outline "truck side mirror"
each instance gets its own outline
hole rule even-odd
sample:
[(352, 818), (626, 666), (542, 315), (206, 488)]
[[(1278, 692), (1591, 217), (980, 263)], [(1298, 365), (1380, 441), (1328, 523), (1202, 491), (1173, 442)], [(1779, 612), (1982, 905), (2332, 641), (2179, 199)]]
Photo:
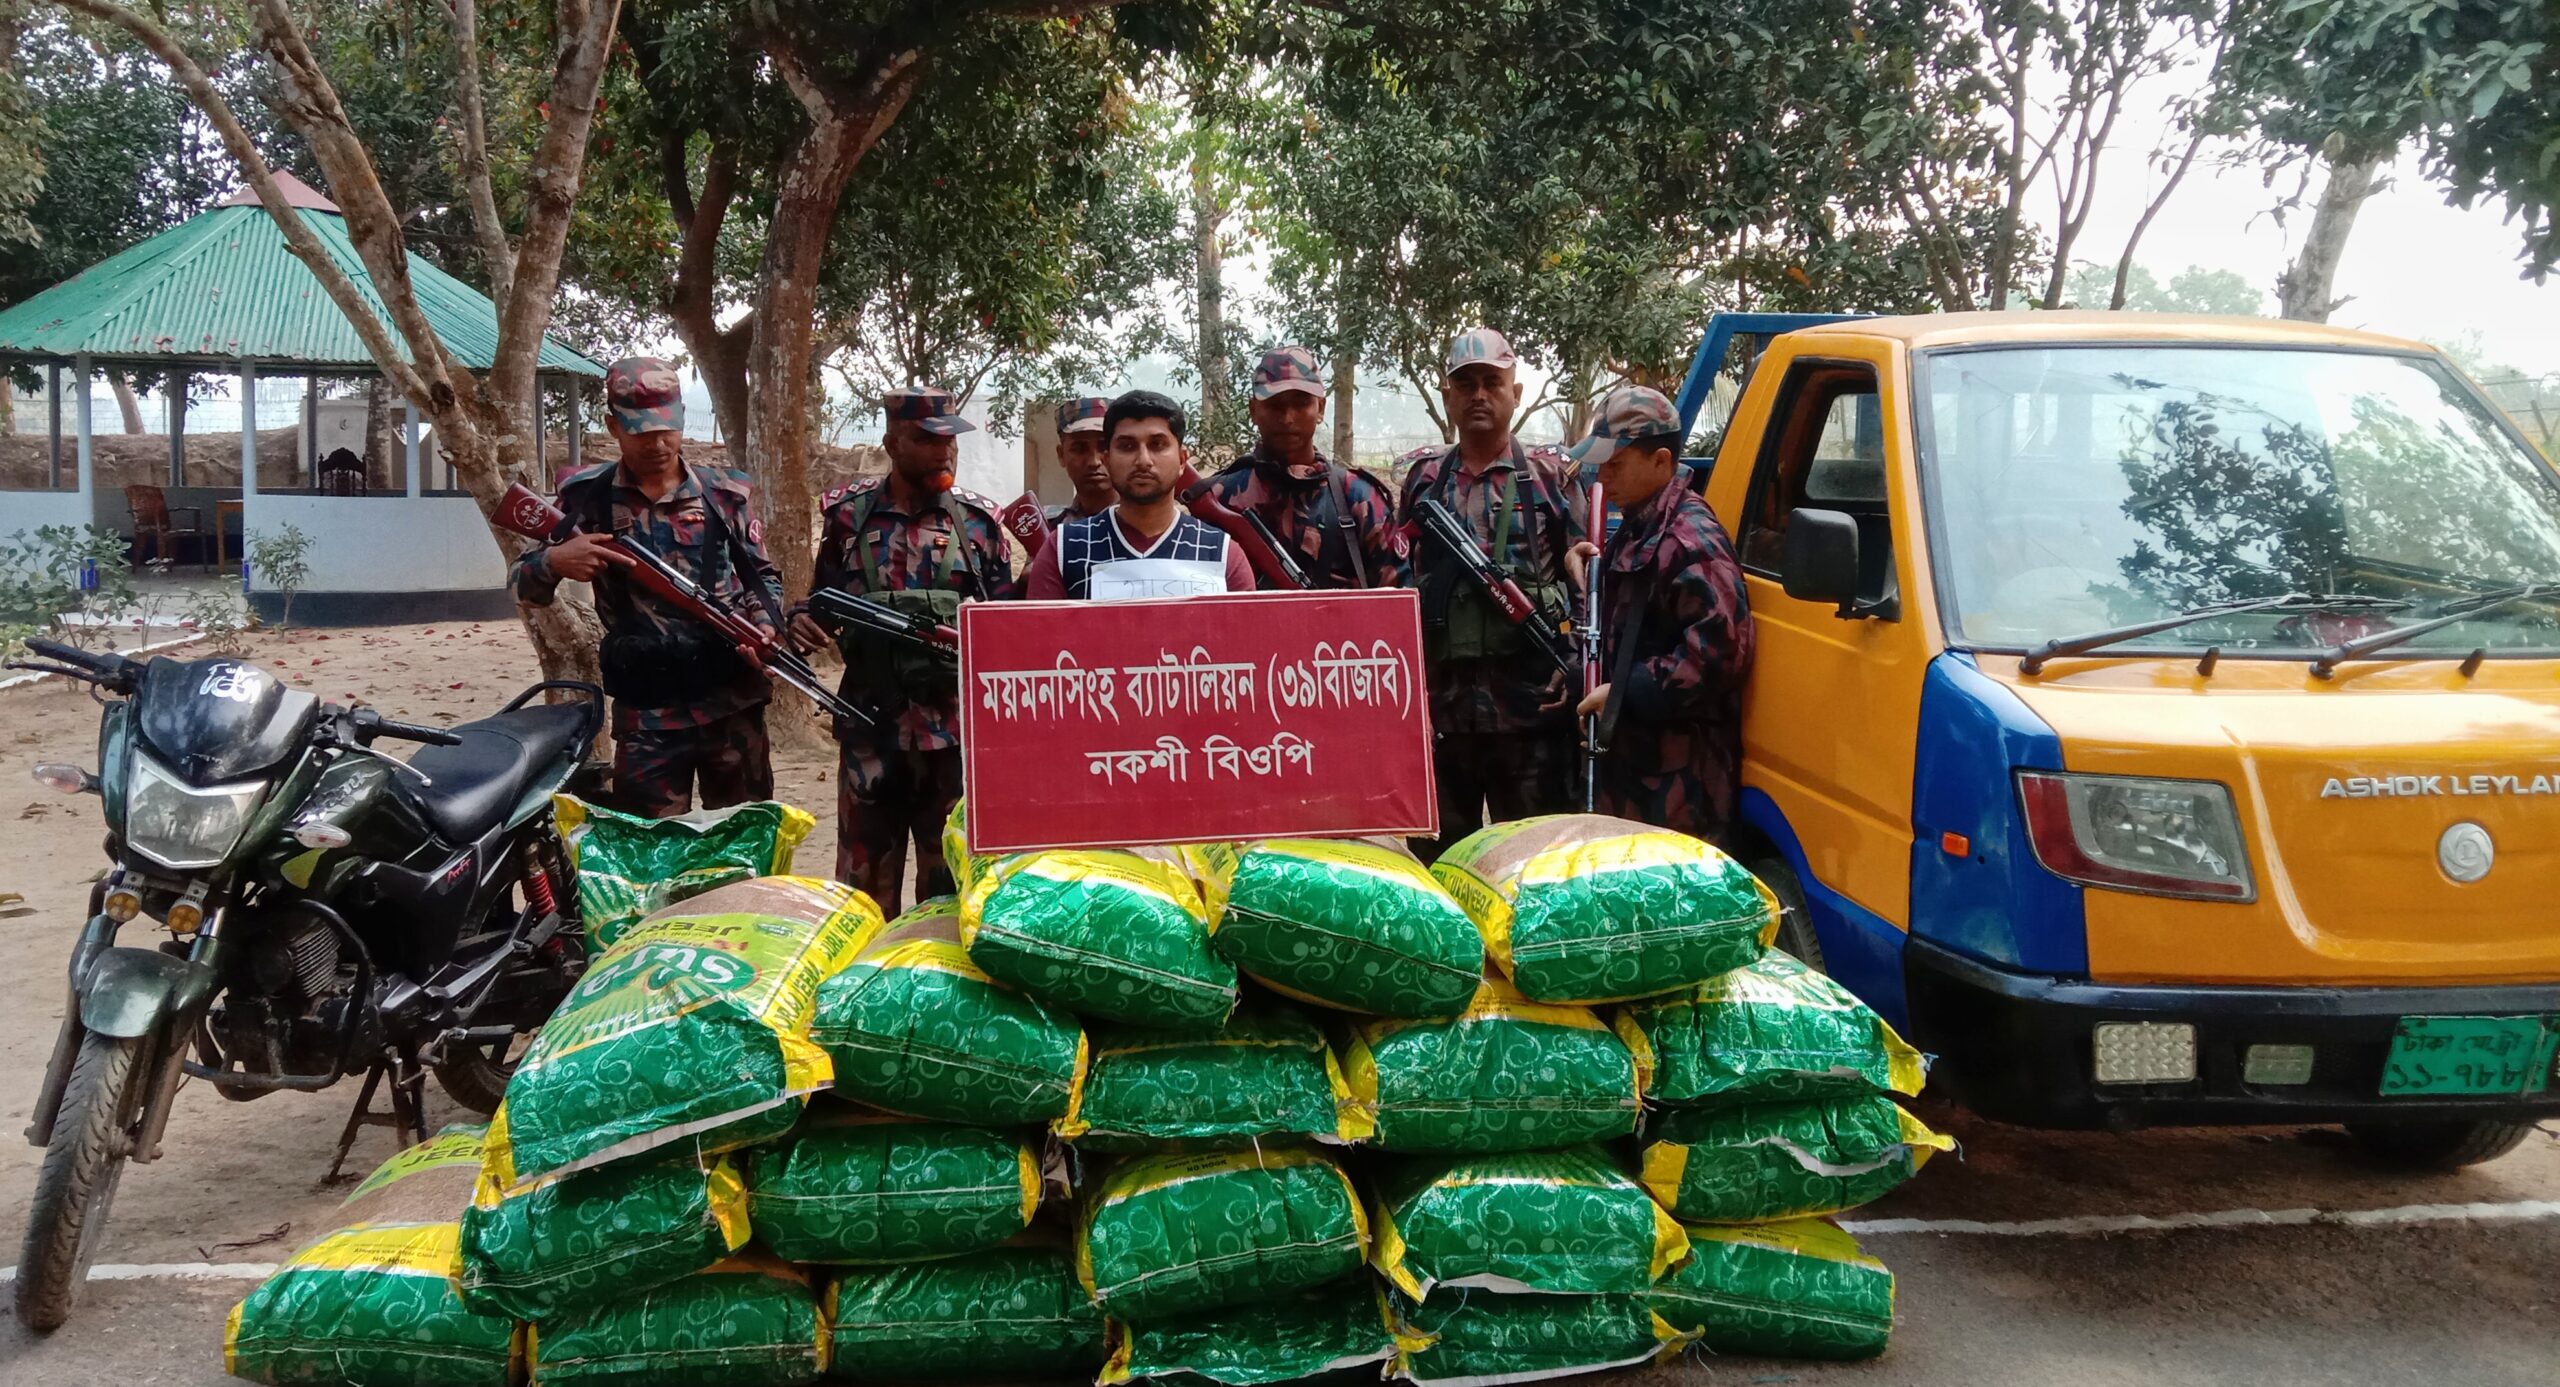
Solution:
[(1795, 599), (1836, 604), (1842, 617), (1854, 615), (1860, 587), (1860, 536), (1856, 520), (1845, 512), (1799, 507), (1788, 518), (1781, 573), (1784, 592)]

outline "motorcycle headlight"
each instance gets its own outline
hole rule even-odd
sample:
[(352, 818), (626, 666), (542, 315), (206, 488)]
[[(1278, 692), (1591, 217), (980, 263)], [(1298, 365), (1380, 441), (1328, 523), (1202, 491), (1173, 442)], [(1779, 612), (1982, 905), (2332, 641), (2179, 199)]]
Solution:
[(220, 865), (236, 845), (268, 787), (262, 780), (205, 788), (192, 787), (145, 755), (133, 758), (127, 789), (125, 844), (165, 868), (194, 869)]

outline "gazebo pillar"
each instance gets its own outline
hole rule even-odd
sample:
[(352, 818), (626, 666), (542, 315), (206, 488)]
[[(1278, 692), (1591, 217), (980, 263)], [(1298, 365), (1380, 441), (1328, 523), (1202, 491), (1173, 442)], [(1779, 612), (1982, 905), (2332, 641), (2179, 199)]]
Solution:
[(537, 474), (541, 479), (541, 489), (548, 492), (550, 485), (547, 458), (547, 429), (542, 413), (542, 400), (541, 377), (537, 373), (532, 396), (531, 419), (534, 431), (533, 450)]
[[(583, 468), (582, 380), (572, 373), (564, 378), (568, 389), (568, 425), (569, 471), (573, 473)], [(545, 478), (546, 489), (550, 486), (550, 479)]]
[(184, 440), (186, 404), (186, 372), (173, 367), (167, 374), (166, 395), (167, 424), (169, 437), (169, 486), (178, 487), (186, 486), (186, 458)]
[(61, 482), (60, 476), (62, 457), (62, 369), (59, 361), (52, 361), (47, 364), (48, 457), (48, 488), (59, 489)]
[(90, 381), (93, 369), (90, 356), (83, 353), (74, 356), (73, 365), (77, 388), (76, 407), (76, 487), (84, 503), (82, 509), (95, 521), (95, 477), (91, 412)]
[(305, 374), (305, 395), (302, 420), (302, 445), (305, 467), (305, 484), (316, 491), (320, 485), (320, 458), (318, 452), (319, 433), (317, 411), (319, 400), (319, 378), (315, 372)]
[(414, 401), (404, 399), (403, 445), (406, 495), (415, 498), (423, 495), (424, 477), (420, 457), (420, 442), (417, 409)]

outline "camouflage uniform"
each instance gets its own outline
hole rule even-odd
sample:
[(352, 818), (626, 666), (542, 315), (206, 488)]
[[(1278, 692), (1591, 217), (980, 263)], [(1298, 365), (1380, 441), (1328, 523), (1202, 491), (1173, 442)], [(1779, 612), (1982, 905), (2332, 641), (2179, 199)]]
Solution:
[[(716, 808), (773, 796), (773, 776), (765, 723), (770, 681), (703, 626), (644, 592), (619, 569), (608, 567), (593, 582), (595, 604), (605, 630), (606, 681), (612, 701), (614, 799), (630, 812), (663, 818), (690, 810), (697, 781), (703, 808)], [(557, 504), (584, 532), (619, 535), (655, 553), (769, 631), (784, 605), (780, 572), (764, 550), (747, 477), (741, 472), (685, 464), (678, 486), (662, 501), (646, 495), (619, 461), (584, 469), (562, 482)], [(607, 403), (627, 434), (681, 428), (682, 404), (673, 369), (652, 358), (618, 361), (607, 375)], [(549, 606), (559, 586), (544, 545), (519, 558), (512, 577), (520, 601)]]
[[(1236, 511), (1258, 515), (1319, 589), (1400, 586), (1407, 557), (1407, 543), (1396, 523), (1389, 489), (1365, 471), (1331, 462), (1318, 451), (1313, 475), (1296, 476), (1284, 461), (1258, 447), (1207, 480), (1212, 493)], [(1312, 354), (1299, 347), (1283, 347), (1266, 354), (1254, 372), (1254, 397), (1260, 399), (1293, 390), (1324, 396), (1322, 373)]]
[[(1740, 565), (1723, 527), (1703, 500), (1677, 476), (1659, 494), (1625, 513), (1601, 555), (1603, 662), (1617, 712), (1600, 769), (1599, 811), (1713, 839), (1733, 821), (1739, 788), (1742, 693), (1752, 657), (1753, 635)], [(1630, 386), (1605, 399), (1593, 438), (1573, 451), (1579, 461), (1608, 455), (1595, 445), (1677, 429), (1669, 403), (1658, 392)]]
[[(1497, 822), (1576, 808), (1576, 743), (1569, 688), (1546, 661), (1523, 643), (1502, 654), (1453, 657), (1434, 651), (1427, 671), (1442, 835), (1416, 849), (1429, 859), (1490, 820)], [(1455, 447), (1417, 449), (1399, 461), (1405, 477), (1399, 513), (1409, 522), (1418, 498), (1438, 499), (1470, 530), (1487, 553), (1537, 595), (1529, 580), (1540, 579), (1557, 602), (1571, 601), (1565, 553), (1583, 537), (1584, 487), (1559, 448), (1525, 447), (1514, 439), (1507, 454), (1472, 476), (1465, 472)], [(1425, 542), (1411, 556), (1413, 583), (1426, 588), (1426, 607), (1433, 602), (1431, 570), (1453, 564)], [(1448, 603), (1482, 603), (1481, 623), (1501, 621), (1463, 574), (1451, 574)]]
[[(954, 882), (941, 854), (941, 827), (962, 790), (957, 683), (929, 698), (906, 698), (875, 727), (841, 727), (837, 877), (863, 890), (893, 915), (903, 906), (903, 882), (910, 841), (916, 854), (920, 897), (950, 892)], [(824, 525), (812, 586), (876, 597), (903, 591), (941, 590), (988, 600), (1007, 600), (1019, 595), (995, 506), (984, 498), (956, 489), (945, 493), (944, 503), (911, 516), (899, 505), (884, 477), (866, 477), (826, 494), (821, 502)], [(919, 391), (890, 396), (891, 415), (970, 426), (950, 413), (947, 394)], [(842, 690), (849, 702), (877, 707), (882, 693), (849, 668)], [(912, 416), (896, 412), (903, 407), (933, 411)]]

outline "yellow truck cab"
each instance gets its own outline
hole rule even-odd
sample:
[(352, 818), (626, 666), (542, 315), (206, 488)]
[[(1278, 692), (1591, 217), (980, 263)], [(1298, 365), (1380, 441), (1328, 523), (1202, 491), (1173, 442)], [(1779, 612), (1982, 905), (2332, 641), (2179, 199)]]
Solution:
[[(1766, 336), (1702, 482), (1744, 565), (1758, 648), (1746, 696), (1741, 851), (1788, 903), (1786, 939), (1938, 1056), (1932, 1084), (1994, 1119), (2044, 1126), (2341, 1122), (2381, 1155), (2437, 1166), (2487, 1159), (2552, 1114), (2560, 991), (2560, 477), (2439, 353), (2418, 342), (2276, 321), (2055, 312), (1835, 320)], [(1681, 398), (1690, 424), (1725, 353), (1711, 341)]]

